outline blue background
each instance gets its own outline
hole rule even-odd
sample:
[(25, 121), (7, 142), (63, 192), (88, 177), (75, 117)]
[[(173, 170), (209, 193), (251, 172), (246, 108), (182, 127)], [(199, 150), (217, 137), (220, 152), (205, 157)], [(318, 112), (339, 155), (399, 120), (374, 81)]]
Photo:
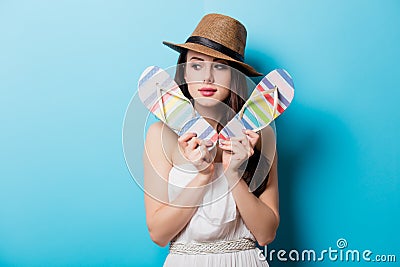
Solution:
[[(230, 15), (242, 21), (248, 29), (247, 61), (264, 73), (278, 67), (286, 68), (294, 79), (296, 90), (295, 100), (285, 114), (277, 120), (279, 164), (281, 224), (276, 239), (267, 249), (335, 249), (338, 238), (346, 238), (349, 249), (370, 250), (375, 254), (395, 254), (400, 262), (400, 243), (398, 226), (400, 222), (399, 102), (400, 92), (397, 79), (400, 75), (400, 4), (397, 0), (374, 1), (211, 1), (85, 1), (20, 1), (2, 0), (0, 4), (0, 165), (0, 266), (161, 266), (168, 250), (152, 243), (147, 232), (142, 191), (133, 180), (125, 164), (122, 146), (122, 127), (125, 111), (135, 91), (139, 74), (149, 65), (170, 66), (176, 63), (177, 54), (160, 43), (164, 40), (183, 43), (204, 14), (214, 12)], [(346, 263), (326, 261), (322, 263), (294, 262), (279, 263), (275, 258), (271, 266), (341, 266)], [(363, 262), (345, 264), (364, 266)]]

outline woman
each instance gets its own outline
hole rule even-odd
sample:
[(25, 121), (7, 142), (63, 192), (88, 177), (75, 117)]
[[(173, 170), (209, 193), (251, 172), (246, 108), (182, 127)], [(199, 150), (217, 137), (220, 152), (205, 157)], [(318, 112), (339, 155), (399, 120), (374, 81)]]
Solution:
[[(160, 246), (165, 246), (171, 241), (170, 252), (163, 266), (268, 266), (267, 262), (259, 259), (259, 251), (255, 246), (255, 240), (261, 247), (273, 241), (279, 223), (277, 166), (277, 156), (273, 161), (269, 173), (263, 173), (264, 156), (268, 147), (264, 145), (270, 137), (270, 128), (264, 128), (259, 134), (248, 130), (244, 132), (245, 138), (233, 138), (221, 142), (214, 147), (212, 142), (200, 139), (194, 133), (186, 133), (179, 137), (161, 122), (157, 122), (150, 127), (146, 136), (144, 160), (146, 220), (152, 240)], [(183, 44), (163, 43), (181, 53), (175, 78), (185, 96), (191, 100), (197, 112), (205, 118), (218, 132), (234, 114), (239, 111), (244, 102), (242, 98), (247, 95), (243, 76), (235, 68), (250, 76), (261, 75), (243, 61), (246, 38), (246, 31), (243, 25), (233, 18), (218, 14), (208, 14), (202, 19), (189, 39)], [(250, 192), (249, 184), (255, 173), (261, 174), (266, 178), (254, 193)]]

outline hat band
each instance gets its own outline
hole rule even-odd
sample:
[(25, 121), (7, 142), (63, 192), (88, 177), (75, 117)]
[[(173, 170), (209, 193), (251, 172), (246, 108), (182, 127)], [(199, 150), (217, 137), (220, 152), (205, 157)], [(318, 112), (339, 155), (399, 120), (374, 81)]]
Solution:
[(242, 62), (244, 61), (244, 57), (240, 54), (233, 50), (223, 45), (204, 37), (198, 36), (190, 36), (186, 41), (186, 43), (193, 43), (202, 45), (220, 52), (238, 61)]

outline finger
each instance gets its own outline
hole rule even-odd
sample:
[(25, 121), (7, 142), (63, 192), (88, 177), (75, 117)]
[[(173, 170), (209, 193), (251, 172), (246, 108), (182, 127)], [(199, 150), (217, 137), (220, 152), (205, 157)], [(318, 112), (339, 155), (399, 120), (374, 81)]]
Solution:
[(232, 141), (236, 141), (241, 142), (246, 141), (247, 137), (245, 136), (238, 136), (236, 137), (232, 137), (228, 140)]
[(254, 153), (254, 150), (249, 141), (248, 140), (245, 144), (241, 143), (237, 144), (239, 145), (237, 146), (241, 153), (245, 154), (247, 157), (247, 158), (251, 157)]
[(212, 162), (212, 157), (210, 153), (209, 153), (207, 148), (207, 152), (206, 152), (204, 157), (203, 158), (205, 162), (210, 163)]
[(208, 140), (200, 140), (199, 147), (201, 146), (204, 151), (206, 151), (209, 155), (210, 147), (211, 147), (215, 144), (212, 141)]
[(189, 133), (184, 133), (183, 135), (178, 138), (178, 142), (182, 143), (186, 143), (194, 137), (198, 136), (196, 135), (198, 134), (191, 132), (187, 132)]
[(240, 143), (239, 143), (232, 145), (232, 152), (236, 155), (244, 159), (245, 158), (249, 158), (253, 153), (253, 149), (249, 146), (247, 146), (247, 147)]
[(253, 156), (254, 154), (254, 150), (252, 147), (249, 152), (249, 157)]
[(232, 151), (232, 147), (230, 145), (222, 144), (223, 143), (219, 144), (219, 147), (225, 152), (230, 152)]
[(221, 146), (229, 146), (231, 142), (227, 140), (220, 140), (218, 145)]
[(245, 158), (249, 159), (254, 153), (254, 151), (251, 147), (249, 150), (244, 151), (245, 155)]
[(222, 139), (219, 143), (219, 146), (222, 150), (226, 151), (230, 151), (232, 149), (231, 146), (231, 142), (229, 141), (224, 141)]
[(224, 140), (220, 140), (219, 143), (221, 145), (229, 146), (232, 145), (233, 142), (239, 142), (239, 139), (235, 138), (231, 138)]
[(246, 134), (248, 137), (253, 138), (258, 138), (259, 136), (259, 134), (251, 130), (247, 130), (247, 129), (243, 131), (245, 135)]
[(220, 146), (221, 149), (225, 151), (228, 151), (232, 153), (237, 153), (241, 150), (246, 150), (243, 148), (243, 144), (238, 141), (225, 141), (227, 142), (223, 142)]
[(252, 146), (256, 145), (255, 144), (257, 142), (255, 139), (254, 144), (254, 145), (253, 145), (252, 141), (254, 140), (252, 139), (251, 139), (247, 136), (246, 135), (244, 136), (231, 138), (231, 141), (234, 142), (240, 143), (244, 145), (244, 147), (247, 147), (245, 148)]
[(202, 141), (200, 145), (201, 148), (207, 156), (208, 155), (210, 154), (211, 156), (211, 153), (209, 149), (209, 146), (207, 141)]
[(233, 153), (231, 150), (227, 149), (222, 149), (222, 153), (230, 154), (234, 154)]
[(191, 151), (188, 154), (188, 159), (193, 162), (199, 162), (201, 158), (202, 157), (201, 152), (199, 149), (195, 149)]
[(204, 144), (206, 147), (210, 147), (214, 145), (214, 143), (210, 140), (204, 140)]
[(241, 146), (245, 147), (249, 145), (249, 142), (246, 137), (243, 139), (232, 139), (229, 141), (223, 144), (228, 145), (234, 147), (241, 147)]
[(223, 140), (220, 142), (220, 146), (227, 148), (229, 147), (248, 146), (249, 142), (250, 141), (246, 140), (246, 136), (244, 139), (238, 138), (232, 138), (228, 140)]
[(209, 148), (215, 145), (214, 144), (211, 140), (202, 140), (201, 145), (203, 148), (205, 152), (204, 159), (209, 163), (213, 161), (216, 151), (212, 149)]
[(238, 155), (239, 156), (243, 158), (246, 158), (250, 149), (250, 147), (247, 141), (247, 145), (240, 142), (237, 142), (232, 144), (232, 149), (233, 153)]
[(199, 146), (193, 151), (192, 156), (193, 161), (199, 164), (200, 164), (205, 161), (205, 156), (206, 158), (208, 150), (204, 145), (200, 145), (202, 146)]
[(194, 149), (195, 149), (201, 144), (201, 140), (196, 137), (193, 137), (188, 143), (189, 148), (193, 150)]
[(259, 139), (260, 135), (257, 133), (251, 130), (245, 130), (244, 132), (247, 136), (250, 143), (252, 147), (256, 147), (255, 146), (257, 143)]
[(231, 150), (233, 154), (234, 154), (239, 158), (243, 159), (251, 157), (254, 153), (254, 150), (250, 145), (248, 141), (244, 143), (242, 143), (238, 141), (233, 141), (231, 144), (230, 150)]

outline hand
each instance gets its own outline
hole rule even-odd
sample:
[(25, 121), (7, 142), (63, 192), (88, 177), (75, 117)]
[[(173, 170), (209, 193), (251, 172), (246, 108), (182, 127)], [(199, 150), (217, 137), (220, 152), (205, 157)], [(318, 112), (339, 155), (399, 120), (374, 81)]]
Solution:
[(244, 135), (241, 137), (233, 137), (227, 140), (221, 140), (219, 147), (223, 150), (222, 157), (222, 161), (224, 169), (226, 175), (236, 177), (237, 179), (241, 177), (241, 174), (239, 174), (239, 170), (240, 166), (248, 160), (254, 153), (254, 148), (259, 138), (259, 134), (256, 133), (250, 130), (244, 130)]
[(186, 133), (178, 138), (178, 142), (180, 149), (184, 157), (194, 165), (200, 174), (211, 175), (214, 170), (213, 158), (208, 148), (214, 144), (210, 141), (207, 141), (197, 138), (195, 133)]

